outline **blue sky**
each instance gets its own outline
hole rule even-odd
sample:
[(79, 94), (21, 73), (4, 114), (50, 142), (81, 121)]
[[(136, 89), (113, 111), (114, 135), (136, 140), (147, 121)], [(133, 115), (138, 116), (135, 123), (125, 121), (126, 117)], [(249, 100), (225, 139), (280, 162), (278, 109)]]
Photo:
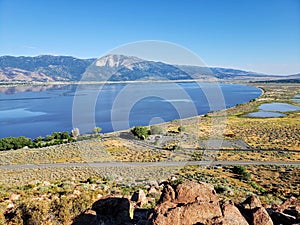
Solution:
[(274, 74), (291, 74), (300, 72), (300, 0), (188, 0), (184, 1), (174, 0), (163, 0), (139, 1), (135, 0), (107, 1), (45, 0), (0, 0), (0, 55), (39, 55), (43, 54), (70, 55), (83, 58), (98, 57), (118, 46), (137, 41), (148, 40), (159, 40), (172, 42), (185, 47), (199, 55), (206, 64), (212, 66), (230, 67)]

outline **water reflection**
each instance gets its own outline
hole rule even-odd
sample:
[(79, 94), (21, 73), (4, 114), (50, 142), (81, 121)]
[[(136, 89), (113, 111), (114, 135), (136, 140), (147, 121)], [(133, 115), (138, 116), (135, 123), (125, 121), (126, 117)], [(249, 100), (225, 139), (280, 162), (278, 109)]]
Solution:
[[(8, 86), (0, 86), (0, 92), (1, 94), (10, 95), (25, 92), (41, 92), (49, 90), (60, 89), (65, 89), (69, 86), (71, 86), (72, 85), (60, 84), (57, 84), (53, 85), (26, 85)], [(71, 87), (70, 88), (71, 90)]]

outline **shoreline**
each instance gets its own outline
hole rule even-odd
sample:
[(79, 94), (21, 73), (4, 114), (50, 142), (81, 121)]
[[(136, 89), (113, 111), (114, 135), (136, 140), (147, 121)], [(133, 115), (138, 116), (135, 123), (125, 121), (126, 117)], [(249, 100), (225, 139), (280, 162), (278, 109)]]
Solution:
[(130, 84), (149, 83), (188, 83), (192, 82), (211, 83), (217, 82), (215, 83), (227, 83), (232, 84), (249, 83), (249, 81), (245, 80), (238, 80), (234, 82), (233, 81), (217, 79), (216, 78), (214, 79), (197, 79), (175, 80), (144, 80), (122, 81), (66, 81), (44, 82), (0, 82), (0, 87), (4, 87), (23, 86), (37, 86), (58, 85), (86, 85), (107, 84)]

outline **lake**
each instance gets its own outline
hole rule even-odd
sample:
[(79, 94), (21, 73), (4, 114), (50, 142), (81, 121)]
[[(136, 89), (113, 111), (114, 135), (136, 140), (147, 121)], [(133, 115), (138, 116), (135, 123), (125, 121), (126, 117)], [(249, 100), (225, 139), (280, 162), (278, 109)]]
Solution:
[(201, 83), (192, 82), (172, 83), (154, 83), (116, 84), (94, 85), (65, 85), (0, 87), (0, 137), (17, 136), (26, 136), (32, 138), (40, 136), (45, 136), (55, 131), (71, 131), (73, 127), (79, 127), (81, 133), (89, 133), (94, 126), (100, 126), (103, 133), (125, 129), (138, 125), (146, 125), (175, 120), (208, 113), (210, 111), (214, 111), (230, 107), (247, 102), (261, 95), (261, 90), (255, 87), (233, 84)]

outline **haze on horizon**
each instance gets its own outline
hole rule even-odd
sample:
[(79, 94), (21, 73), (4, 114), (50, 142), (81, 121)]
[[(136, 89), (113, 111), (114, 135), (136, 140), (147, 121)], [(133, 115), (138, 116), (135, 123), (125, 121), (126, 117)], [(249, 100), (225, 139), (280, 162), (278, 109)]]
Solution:
[[(163, 1), (139, 2), (131, 0), (127, 1), (100, 1), (92, 0), (88, 2), (84, 1), (44, 1), (0, 0), (0, 55), (18, 55), (33, 56), (46, 54), (61, 55), (69, 55), (81, 58), (87, 58), (100, 57), (118, 46), (134, 42), (146, 40), (160, 40), (174, 43), (187, 48), (199, 56), (208, 66), (234, 68), (269, 74), (295, 74), (300, 72), (300, 0), (266, 0), (262, 1), (256, 0), (239, 1), (235, 0), (220, 1), (216, 0), (207, 1), (203, 0), (173, 1), (169, 0)], [(149, 60), (146, 53), (138, 56)]]

